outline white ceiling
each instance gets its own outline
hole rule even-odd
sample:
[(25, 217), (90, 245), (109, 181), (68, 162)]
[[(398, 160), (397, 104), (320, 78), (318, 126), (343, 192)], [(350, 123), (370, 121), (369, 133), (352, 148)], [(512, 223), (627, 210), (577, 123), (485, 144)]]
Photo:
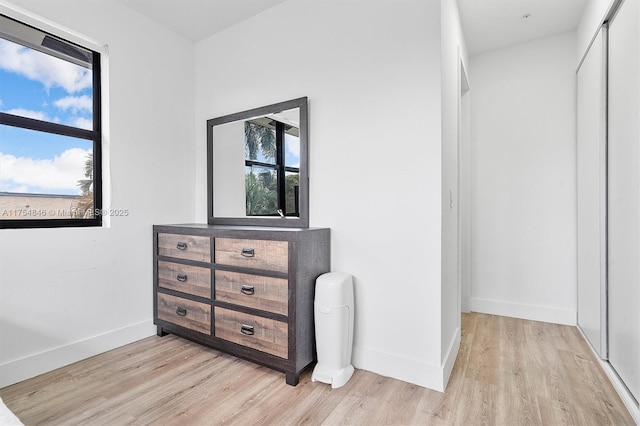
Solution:
[(195, 42), (199, 41), (264, 11), (286, 0), (118, 0), (123, 4), (137, 11), (160, 24), (182, 35)]
[[(558, 34), (576, 29), (587, 0), (458, 0), (461, 18), (469, 53), (474, 54)], [(199, 41), (277, 5), (286, 0), (118, 0), (123, 4), (195, 42)], [(526, 14), (531, 15), (526, 19), (521, 18)]]
[[(587, 0), (458, 0), (462, 25), (470, 55), (566, 32), (576, 30)], [(522, 18), (527, 14), (531, 15), (527, 19)]]

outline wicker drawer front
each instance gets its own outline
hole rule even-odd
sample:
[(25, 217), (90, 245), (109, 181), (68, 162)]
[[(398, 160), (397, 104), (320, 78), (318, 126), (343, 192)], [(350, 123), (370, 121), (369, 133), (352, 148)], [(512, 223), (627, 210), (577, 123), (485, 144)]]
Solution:
[(211, 298), (211, 270), (207, 268), (193, 266), (163, 261), (158, 261), (158, 286), (164, 288), (182, 292), (207, 298)]
[(215, 238), (215, 263), (236, 266), (282, 272), (288, 272), (288, 241), (282, 241), (260, 240), (254, 239)]
[(234, 311), (224, 308), (216, 307), (214, 312), (215, 322), (215, 333), (216, 337), (271, 354), (283, 358), (288, 358), (288, 328), (287, 323), (252, 315)]
[(157, 293), (158, 313), (158, 318), (205, 334), (210, 334), (211, 324), (211, 308), (209, 305), (190, 300), (161, 293)]
[(175, 234), (158, 233), (158, 255), (204, 262), (211, 262), (211, 257), (210, 237)]
[(286, 315), (288, 314), (288, 280), (285, 279), (246, 274), (219, 270), (215, 270), (215, 299), (217, 300), (271, 312)]

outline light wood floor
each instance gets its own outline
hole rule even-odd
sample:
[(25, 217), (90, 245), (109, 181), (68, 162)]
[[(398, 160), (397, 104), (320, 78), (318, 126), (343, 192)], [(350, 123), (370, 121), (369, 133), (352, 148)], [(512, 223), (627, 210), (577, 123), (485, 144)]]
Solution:
[(310, 370), (303, 375), (297, 388), (286, 385), (282, 374), (172, 336), (149, 338), (2, 389), (0, 396), (26, 425), (46, 424), (109, 425), (133, 424), (188, 425), (238, 424), (245, 425), (327, 424), (468, 425), (630, 425), (634, 423), (577, 330), (571, 327), (479, 314), (463, 315), (463, 331), (460, 351), (447, 389), (444, 394), (357, 369), (351, 380), (342, 388), (333, 390), (328, 385), (310, 382)]

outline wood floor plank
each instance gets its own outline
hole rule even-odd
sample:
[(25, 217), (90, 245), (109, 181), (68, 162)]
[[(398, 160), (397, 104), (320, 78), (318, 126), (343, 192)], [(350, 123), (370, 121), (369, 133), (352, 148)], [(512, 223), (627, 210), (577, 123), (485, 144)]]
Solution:
[(472, 355), (468, 361), (466, 375), (484, 383), (493, 385), (497, 385), (498, 381), (499, 355), (499, 334), (500, 318), (488, 315), (478, 316), (476, 327), (473, 338), (471, 350)]
[(310, 371), (301, 376), (301, 383), (305, 387), (302, 389), (310, 389), (303, 392), (307, 396), (303, 399), (295, 401), (287, 410), (274, 413), (273, 418), (266, 419), (265, 424), (302, 425), (311, 425), (322, 424), (335, 408), (346, 396), (352, 389), (360, 387), (363, 381), (370, 373), (363, 370), (356, 370), (350, 380), (342, 387), (338, 389), (332, 389), (330, 385), (322, 383), (312, 383)]
[(368, 413), (367, 419), (371, 424), (377, 421), (382, 424), (395, 425), (399, 425), (410, 424), (417, 410), (418, 402), (426, 389), (420, 387), (412, 384), (390, 379), (387, 394), (380, 402), (377, 407)]
[(634, 425), (632, 420), (577, 328), (496, 316), (472, 313), (463, 315), (460, 349), (446, 391), (442, 393), (358, 369), (342, 388), (334, 389), (323, 383), (312, 383), (310, 369), (302, 373), (298, 387), (286, 386), (283, 374), (171, 335), (162, 338), (154, 336), (2, 389), (0, 395), (9, 408), (27, 425), (219, 425), (511, 425)]
[(328, 417), (322, 423), (326, 425), (337, 425), (342, 422), (345, 424), (364, 424), (364, 419), (368, 412), (376, 408), (380, 400), (380, 394), (383, 390), (384, 385), (389, 378), (384, 377), (372, 374), (365, 374), (360, 376), (359, 386), (352, 387), (346, 390), (346, 395), (336, 404)]
[(510, 420), (515, 418), (519, 419), (521, 425), (532, 425), (541, 423), (532, 377), (528, 372), (533, 369), (528, 358), (528, 348), (522, 321), (511, 318), (500, 318), (500, 364), (498, 403), (500, 407), (497, 411), (496, 418), (498, 424), (508, 424)]
[(609, 409), (616, 404), (618, 398), (612, 385), (606, 378), (599, 365), (594, 358), (568, 351), (560, 351), (559, 356), (562, 365), (567, 388), (573, 390), (572, 396), (581, 406), (587, 408), (581, 413), (588, 419), (593, 419), (593, 424), (619, 424), (624, 422), (624, 417), (619, 416), (617, 411)]

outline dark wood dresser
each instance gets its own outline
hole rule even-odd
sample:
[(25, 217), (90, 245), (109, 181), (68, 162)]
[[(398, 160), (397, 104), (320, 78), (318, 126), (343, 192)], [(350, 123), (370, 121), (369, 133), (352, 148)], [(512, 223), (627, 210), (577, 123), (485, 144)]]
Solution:
[(287, 384), (296, 385), (301, 371), (315, 360), (313, 309), (315, 281), (318, 276), (330, 270), (330, 230), (311, 228), (282, 228), (186, 224), (182, 225), (154, 225), (153, 230), (154, 258), (154, 322), (157, 326), (159, 336), (171, 333), (286, 373)]

